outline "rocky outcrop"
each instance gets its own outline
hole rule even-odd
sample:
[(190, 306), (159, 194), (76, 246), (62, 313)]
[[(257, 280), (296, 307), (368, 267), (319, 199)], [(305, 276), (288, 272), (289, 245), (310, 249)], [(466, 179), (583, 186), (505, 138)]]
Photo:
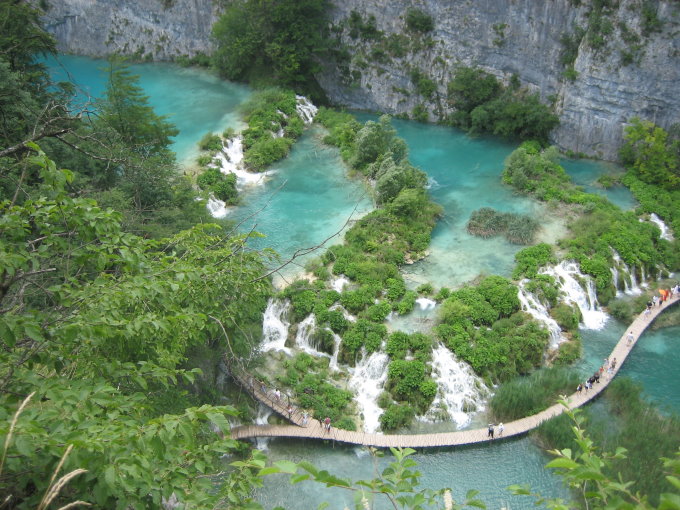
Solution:
[[(680, 120), (680, 97), (676, 93), (680, 77), (679, 3), (674, 0), (609, 0), (610, 7), (601, 20), (602, 43), (595, 44), (576, 30), (577, 25), (585, 29), (593, 25), (592, 10), (595, 2), (570, 0), (345, 0), (334, 2), (332, 32), (350, 49), (334, 61), (328, 61), (318, 78), (331, 101), (350, 107), (413, 115), (414, 111), (438, 121), (452, 111), (446, 100), (446, 87), (458, 66), (478, 66), (507, 82), (515, 74), (523, 86), (540, 93), (542, 100), (554, 103), (562, 124), (553, 132), (553, 141), (562, 148), (606, 159), (616, 159), (626, 121), (635, 115), (667, 128)], [(121, 52), (158, 60), (210, 51), (209, 35), (219, 2), (211, 0), (51, 0), (46, 22), (48, 30), (57, 37), (61, 51), (98, 56)], [(404, 47), (388, 56), (377, 52), (376, 39), (352, 37), (348, 20), (354, 10), (366, 21), (373, 15), (376, 29), (382, 32), (382, 41)], [(404, 18), (409, 7), (415, 7), (434, 18), (434, 31), (422, 35), (407, 32)], [(436, 93), (430, 100), (419, 95), (411, 77), (415, 69), (436, 84)], [(565, 35), (572, 38), (574, 45), (573, 60), (564, 65)], [(649, 19), (662, 21), (650, 30)]]
[(100, 57), (116, 53), (132, 55), (139, 59), (158, 60), (167, 60), (182, 56), (191, 57), (201, 53), (209, 54), (212, 49), (210, 38), (211, 28), (218, 16), (217, 3), (213, 0), (48, 0), (48, 7), (44, 20), (46, 29), (56, 37), (59, 51)]

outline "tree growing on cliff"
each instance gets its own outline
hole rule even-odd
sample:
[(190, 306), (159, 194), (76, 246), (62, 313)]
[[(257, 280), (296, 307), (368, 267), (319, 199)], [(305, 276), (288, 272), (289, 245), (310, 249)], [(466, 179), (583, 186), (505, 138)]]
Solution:
[(632, 169), (639, 178), (646, 183), (658, 185), (670, 191), (680, 189), (680, 141), (672, 139), (665, 130), (648, 121), (634, 117), (624, 131), (625, 143), (620, 150), (620, 154), (623, 164)]
[(324, 35), (327, 25), (327, 13), (329, 6), (328, 0), (240, 0), (228, 6), (223, 14), (213, 27), (212, 36), (216, 46), (212, 62), (222, 74), (231, 80), (243, 80), (256, 83), (273, 82), (318, 97), (322, 92), (313, 75), (320, 69), (317, 56), (323, 52), (327, 44)]

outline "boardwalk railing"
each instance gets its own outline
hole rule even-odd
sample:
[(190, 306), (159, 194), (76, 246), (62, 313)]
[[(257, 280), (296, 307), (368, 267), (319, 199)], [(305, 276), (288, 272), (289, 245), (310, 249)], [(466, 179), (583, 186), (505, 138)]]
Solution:
[[(231, 438), (242, 439), (258, 437), (286, 437), (330, 439), (353, 444), (378, 447), (434, 447), (451, 446), (478, 443), (490, 440), (486, 428), (443, 433), (407, 435), (388, 435), (349, 431), (333, 428), (328, 432), (317, 420), (312, 420), (303, 427), (302, 418), (298, 410), (289, 419), (286, 404), (280, 401), (273, 402), (266, 387), (257, 389), (255, 381), (246, 374), (235, 375), (237, 379), (254, 397), (297, 425), (251, 425), (235, 427), (231, 432)], [(640, 336), (659, 314), (680, 300), (680, 295), (676, 294), (668, 301), (640, 314), (627, 329), (610, 354), (609, 360), (616, 360), (616, 364), (610, 372), (604, 372), (599, 383), (595, 383), (592, 389), (578, 393), (574, 393), (567, 398), (570, 408), (580, 407), (593, 399), (602, 392), (618, 372)], [(564, 412), (564, 407), (558, 403), (541, 412), (515, 421), (505, 423), (502, 435), (497, 434), (496, 438), (509, 437), (523, 434), (537, 427), (543, 422)]]

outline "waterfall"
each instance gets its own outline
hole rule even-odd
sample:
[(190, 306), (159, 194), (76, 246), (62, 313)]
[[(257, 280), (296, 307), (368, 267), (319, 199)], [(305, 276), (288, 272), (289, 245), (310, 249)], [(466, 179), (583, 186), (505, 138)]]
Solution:
[(215, 198), (211, 193), (207, 203), (207, 208), (212, 217), (217, 218), (224, 218), (228, 214), (228, 210), (225, 202)]
[[(330, 358), (329, 368), (334, 371), (339, 370), (338, 361), (338, 357), (341, 343), (342, 339), (337, 333), (333, 333), (334, 344), (333, 353)], [(332, 330), (327, 328), (329, 332)]]
[(446, 412), (458, 429), (465, 427), (470, 423), (472, 413), (483, 410), (485, 400), (491, 393), (480, 378), (476, 376), (468, 364), (458, 360), (452, 352), (440, 343), (432, 352), (432, 375), (438, 386), (438, 392), (428, 412), (419, 420), (430, 421), (436, 421), (442, 410)]
[(328, 355), (317, 350), (315, 345), (312, 344), (312, 336), (316, 329), (315, 315), (313, 313), (308, 316), (299, 324), (295, 341), (297, 346), (302, 350), (313, 356), (328, 356)]
[(618, 287), (619, 275), (618, 268), (614, 266), (615, 267), (610, 267), (610, 271), (612, 275), (613, 284), (615, 288), (616, 292), (616, 297), (620, 297), (622, 293), (619, 289)]
[[(583, 326), (587, 329), (602, 329), (608, 318), (606, 313), (598, 309), (598, 305), (592, 280), (589, 276), (581, 274), (578, 264), (572, 261), (562, 261), (558, 265), (542, 269), (540, 273), (552, 276), (559, 282), (561, 290), (564, 293), (566, 301), (577, 305), (581, 312), (583, 321)], [(585, 288), (578, 282), (577, 277), (584, 282)]]
[(236, 186), (240, 190), (248, 186), (263, 184), (267, 176), (271, 175), (271, 171), (256, 173), (247, 171), (244, 166), (243, 139), (241, 134), (227, 140), (222, 150), (216, 153), (213, 161), (217, 162), (210, 165), (214, 168), (219, 168), (224, 175), (232, 174), (236, 175)]
[(428, 298), (420, 297), (422, 298), (418, 298), (414, 301), (419, 305), (421, 311), (430, 311), (434, 309), (437, 303), (433, 300)]
[(279, 351), (283, 351), (290, 355), (290, 349), (284, 346), (286, 341), (290, 324), (287, 320), (287, 316), (290, 309), (290, 303), (288, 300), (282, 301), (270, 298), (263, 317), (263, 340), (260, 348), (262, 352), (274, 350)]
[(523, 310), (533, 316), (536, 320), (545, 324), (550, 334), (550, 348), (555, 349), (561, 342), (565, 340), (562, 336), (561, 329), (558, 324), (549, 314), (547, 309), (540, 301), (536, 299), (534, 295), (525, 289), (525, 285), (529, 280), (525, 279), (519, 282), (518, 296)]
[(311, 124), (313, 121), (315, 116), (319, 109), (314, 105), (304, 96), (296, 95), (297, 104), (296, 106), (296, 110), (298, 114), (305, 124)]
[(331, 285), (333, 290), (338, 291), (336, 292), (342, 293), (345, 286), (349, 284), (350, 282), (343, 274), (336, 279), (334, 280), (333, 281)]
[(389, 361), (389, 357), (386, 353), (379, 351), (368, 355), (364, 352), (361, 360), (351, 372), (351, 376), (349, 382), (349, 387), (356, 391), (356, 395), (355, 399), (363, 416), (364, 422), (364, 431), (371, 433), (377, 431), (380, 425), (379, 418), (383, 411), (377, 404), (377, 399), (380, 394), (387, 379), (387, 368)]
[(651, 212), (650, 219), (653, 223), (657, 225), (661, 232), (660, 238), (670, 241), (674, 239), (669, 227), (654, 213)]
[[(267, 425), (269, 418), (273, 412), (269, 407), (261, 403), (258, 403), (258, 410), (256, 420), (255, 420), (257, 425)], [(268, 448), (268, 444), (271, 438), (261, 437), (256, 437), (256, 448), (259, 450), (266, 451)]]
[(638, 285), (636, 279), (636, 269), (633, 265), (630, 269), (630, 276), (631, 284), (630, 289), (627, 290), (626, 293), (632, 295), (638, 295), (642, 293), (642, 291)]
[(643, 287), (647, 288), (649, 285), (647, 279), (647, 277), (645, 273), (644, 264), (641, 264), (641, 281), (640, 286)]

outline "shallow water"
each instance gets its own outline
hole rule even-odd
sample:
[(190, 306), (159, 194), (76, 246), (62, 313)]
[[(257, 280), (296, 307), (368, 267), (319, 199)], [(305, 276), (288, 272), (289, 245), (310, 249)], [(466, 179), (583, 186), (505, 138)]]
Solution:
[[(229, 127), (240, 128), (242, 124), (237, 111), (239, 105), (249, 98), (251, 90), (246, 86), (222, 80), (207, 70), (191, 67), (184, 67), (167, 63), (130, 64), (130, 71), (139, 77), (139, 82), (156, 114), (165, 115), (180, 131), (171, 148), (177, 153), (179, 162), (186, 164), (192, 161), (198, 153), (197, 144), (208, 131), (220, 133)], [(106, 60), (70, 55), (60, 55), (44, 60), (54, 81), (65, 81), (70, 79), (78, 85), (81, 101), (88, 97), (99, 98), (104, 94), (107, 82), (107, 76), (104, 70), (107, 64)]]
[[(419, 450), (412, 458), (418, 462), (418, 470), (422, 473), (421, 488), (439, 489), (446, 487), (451, 488), (454, 500), (459, 502), (463, 500), (467, 491), (473, 489), (480, 491), (478, 498), (486, 502), (489, 509), (508, 507), (516, 510), (534, 508), (533, 498), (512, 496), (506, 489), (509, 485), (530, 483), (533, 489), (547, 496), (567, 498), (568, 494), (558, 478), (542, 467), (549, 459), (529, 440), (525, 438), (500, 441), (472, 448), (466, 447)], [(366, 449), (337, 444), (290, 440), (276, 440), (269, 443), (271, 460), (287, 459), (296, 462), (305, 460), (340, 477), (355, 480), (372, 478), (393, 460), (389, 453), (383, 458), (373, 459)], [(289, 509), (315, 508), (323, 501), (329, 502), (331, 509), (353, 508), (353, 494), (344, 489), (328, 489), (318, 484), (306, 481), (291, 487), (286, 476), (268, 477), (264, 488), (258, 492), (258, 499), (267, 509), (279, 505)], [(374, 508), (379, 509), (393, 508), (386, 499), (378, 499)]]
[(322, 144), (320, 140), (322, 130), (316, 127), (307, 130), (294, 146), (288, 158), (273, 165), (270, 169), (273, 173), (265, 185), (251, 188), (242, 194), (242, 206), (233, 209), (228, 218), (243, 222), (241, 230), (246, 231), (253, 228), (267, 236), (250, 244), (256, 248), (273, 248), (286, 260), (298, 250), (313, 247), (328, 239), (324, 247), (304, 257), (297, 259), (281, 272), (286, 279), (303, 270), (305, 260), (320, 255), (330, 245), (340, 243), (347, 226), (372, 209), (372, 204), (362, 183), (358, 180), (347, 179), (338, 151)]
[[(444, 207), (444, 216), (434, 229), (428, 257), (412, 266), (404, 266), (403, 273), (413, 286), (428, 281), (437, 287), (458, 287), (480, 275), (495, 274), (509, 276), (514, 266), (514, 256), (523, 246), (511, 244), (501, 236), (489, 239), (471, 236), (465, 228), (472, 212), (483, 207), (490, 207), (499, 211), (529, 215), (539, 220), (542, 226), (535, 241), (552, 243), (567, 233), (557, 214), (545, 205), (526, 196), (519, 195), (500, 181), (505, 159), (518, 145), (491, 137), (471, 137), (461, 131), (447, 127), (392, 119), (398, 134), (406, 140), (410, 151), (409, 156), (412, 163), (427, 173), (431, 180), (430, 194), (433, 200)], [(594, 182), (599, 175), (613, 172), (612, 165), (586, 160), (568, 160), (565, 167), (577, 183)], [(622, 187), (608, 190), (592, 187), (592, 191), (603, 194), (616, 203), (627, 206), (634, 201), (628, 189)], [(356, 113), (362, 121), (377, 119), (374, 114)]]

